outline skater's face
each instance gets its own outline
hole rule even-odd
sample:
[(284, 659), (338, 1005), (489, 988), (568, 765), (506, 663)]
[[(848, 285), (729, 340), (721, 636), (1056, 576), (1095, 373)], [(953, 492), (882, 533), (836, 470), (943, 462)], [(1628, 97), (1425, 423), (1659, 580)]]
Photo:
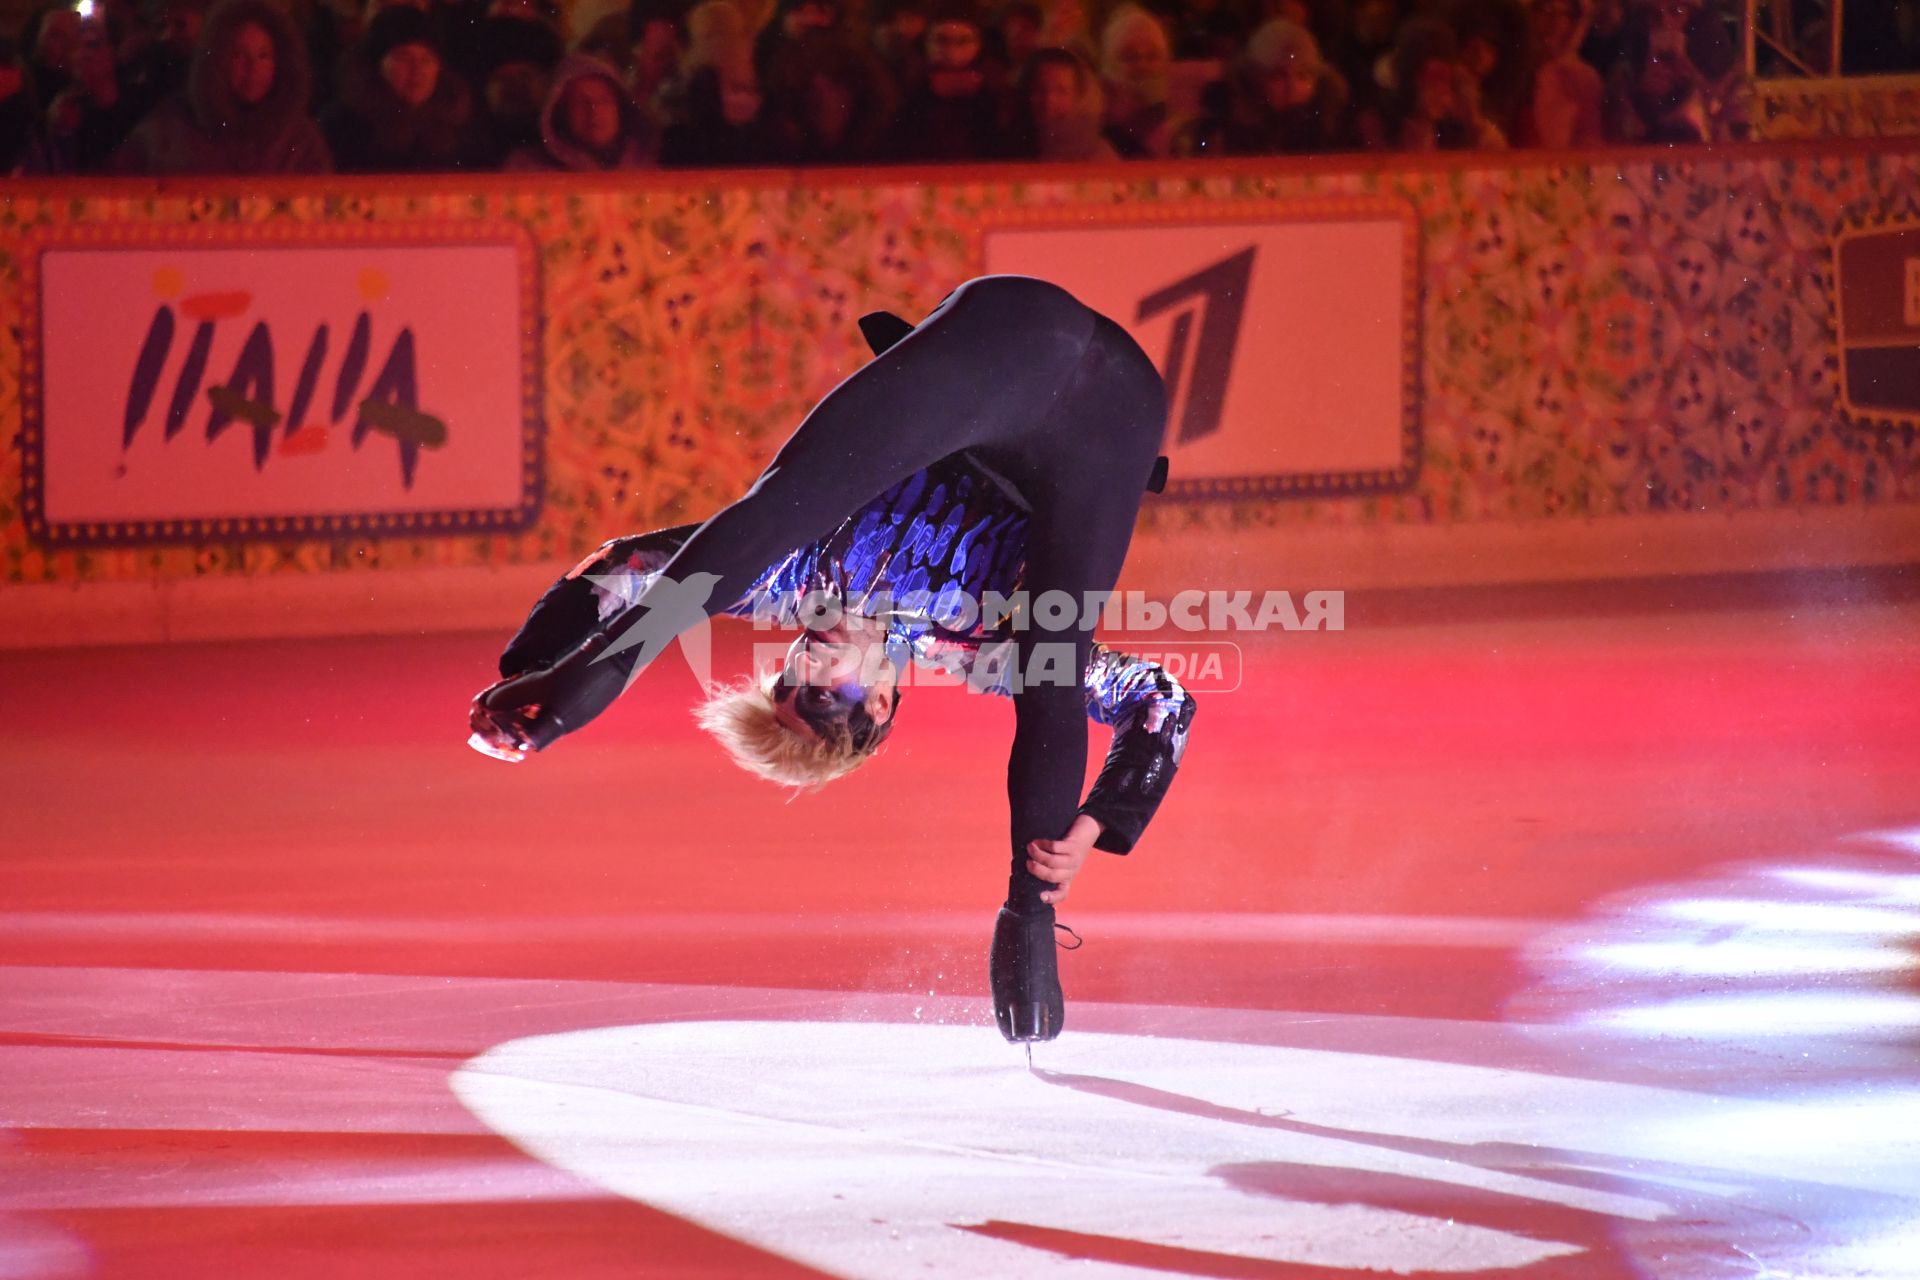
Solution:
[(854, 708), (863, 706), (869, 719), (884, 725), (892, 717), (897, 691), (896, 673), (885, 649), (885, 631), (849, 617), (828, 630), (803, 632), (789, 648), (780, 677), (773, 690), (777, 717), (793, 731), (824, 740), (845, 731)]

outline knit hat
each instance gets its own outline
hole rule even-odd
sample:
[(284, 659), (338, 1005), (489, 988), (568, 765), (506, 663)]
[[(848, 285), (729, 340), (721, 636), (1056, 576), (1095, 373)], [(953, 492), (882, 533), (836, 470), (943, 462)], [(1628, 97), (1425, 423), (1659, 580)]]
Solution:
[(1243, 55), (1248, 65), (1269, 73), (1280, 70), (1291, 61), (1316, 70), (1324, 64), (1321, 52), (1312, 34), (1306, 29), (1285, 19), (1271, 19), (1254, 32), (1246, 44)]
[(443, 43), (432, 19), (424, 12), (406, 5), (390, 4), (380, 10), (369, 25), (361, 45), (368, 61), (377, 66), (393, 49), (410, 44), (421, 44), (438, 55), (444, 55)]

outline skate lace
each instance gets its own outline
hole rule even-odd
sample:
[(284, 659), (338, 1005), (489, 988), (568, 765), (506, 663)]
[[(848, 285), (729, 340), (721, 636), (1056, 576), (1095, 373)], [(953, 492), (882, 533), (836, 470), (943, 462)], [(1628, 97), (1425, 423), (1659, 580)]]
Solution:
[(1063, 923), (1056, 921), (1054, 927), (1056, 931), (1064, 932), (1074, 939), (1073, 944), (1070, 946), (1056, 938), (1056, 943), (1061, 949), (1070, 951), (1079, 949), (1084, 943), (1084, 939), (1071, 927)]

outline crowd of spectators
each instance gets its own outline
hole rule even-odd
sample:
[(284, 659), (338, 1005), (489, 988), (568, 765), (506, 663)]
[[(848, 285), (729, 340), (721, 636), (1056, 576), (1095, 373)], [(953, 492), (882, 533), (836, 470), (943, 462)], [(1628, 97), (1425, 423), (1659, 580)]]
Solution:
[(632, 0), (628, 9), (560, 11), (553, 0), (76, 0), (39, 9), (12, 41), (0, 36), (0, 170), (15, 174), (232, 174), (486, 170), (594, 171), (658, 166), (835, 165), (1016, 159), (1084, 160), (1718, 141), (1745, 136), (1745, 85), (1727, 0), (1107, 0)]

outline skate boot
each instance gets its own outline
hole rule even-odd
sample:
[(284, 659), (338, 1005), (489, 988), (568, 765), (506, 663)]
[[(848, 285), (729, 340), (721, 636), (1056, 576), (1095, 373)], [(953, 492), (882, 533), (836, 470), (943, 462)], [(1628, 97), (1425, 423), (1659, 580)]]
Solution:
[(469, 721), (471, 734), (467, 744), (473, 749), (493, 758), (513, 763), (522, 762), (532, 748), (522, 725), (517, 724), (512, 713), (493, 711), (484, 704), (484, 691), (472, 704)]
[(1064, 1019), (1064, 999), (1059, 981), (1055, 942), (1055, 912), (1049, 905), (1022, 915), (1003, 907), (998, 914), (990, 956), (990, 982), (998, 1025), (1007, 1041), (1015, 1043), (1052, 1040), (1060, 1034)]
[(535, 722), (547, 693), (546, 672), (532, 672), (498, 681), (476, 696), (470, 709), (470, 747), (493, 758), (516, 763), (549, 744), (553, 737)]

